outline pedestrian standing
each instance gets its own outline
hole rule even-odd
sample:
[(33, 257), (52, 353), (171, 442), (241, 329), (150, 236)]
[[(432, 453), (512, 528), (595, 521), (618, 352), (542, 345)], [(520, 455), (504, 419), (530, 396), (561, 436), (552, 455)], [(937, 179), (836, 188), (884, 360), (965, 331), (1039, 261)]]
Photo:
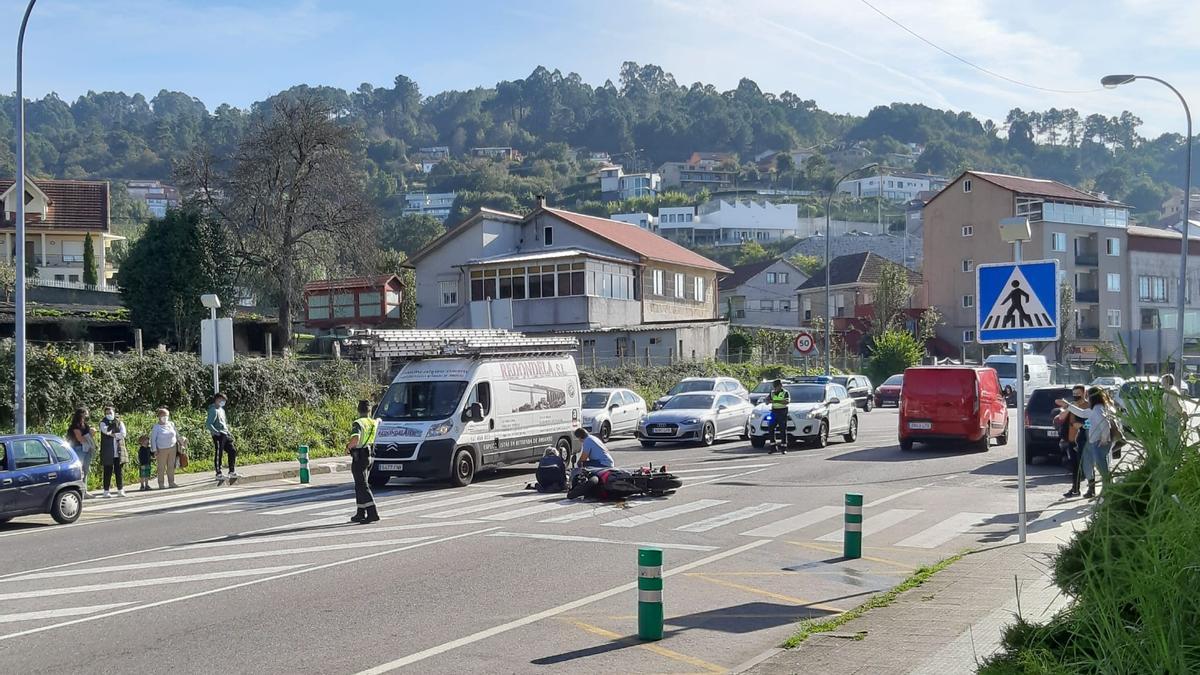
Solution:
[(137, 456), (139, 469), (140, 491), (149, 491), (151, 488), (149, 483), (152, 471), (152, 466), (154, 454), (150, 443), (150, 439), (149, 435), (144, 434), (138, 437), (138, 449)]
[(222, 466), (223, 455), (228, 457), (228, 478), (235, 481), (239, 476), (236, 472), (236, 449), (234, 445), (231, 432), (224, 409), (228, 399), (224, 393), (216, 393), (209, 406), (206, 421), (206, 429), (213, 439), (215, 475), (218, 482), (223, 481)]
[(351, 459), (351, 469), (353, 478), (357, 511), (355, 515), (351, 518), (351, 522), (363, 524), (372, 523), (380, 520), (368, 481), (368, 477), (373, 460), (373, 447), (379, 421), (370, 416), (370, 401), (360, 400), (358, 406), (359, 418), (353, 422), (351, 433), (347, 446)]
[(82, 478), (84, 486), (84, 496), (88, 498), (92, 497), (91, 493), (87, 491), (87, 479), (95, 452), (95, 444), (93, 431), (89, 423), (89, 412), (85, 407), (80, 407), (75, 410), (67, 432), (69, 443), (79, 458), (82, 464)]
[(116, 415), (113, 406), (106, 406), (104, 410), (104, 416), (99, 425), (101, 435), (100, 444), (100, 453), (103, 470), (103, 499), (112, 497), (110, 490), (115, 473), (117, 491), (116, 496), (125, 497), (123, 473), (124, 467), (129, 458), (125, 439), (127, 434), (125, 423)]
[[(770, 411), (772, 418), (769, 428), (768, 439), (771, 445), (769, 454), (773, 454), (777, 449), (782, 454), (786, 454), (788, 441), (787, 434), (787, 424), (790, 401), (790, 394), (783, 386), (781, 380), (777, 379), (773, 383), (773, 388), (769, 395), (770, 405)], [(782, 447), (778, 439), (782, 436)]]
[[(1072, 413), (1068, 407), (1062, 406), (1056, 421), (1060, 426), (1060, 446), (1065, 451), (1071, 475), (1071, 488), (1064, 494), (1064, 498), (1080, 497), (1080, 463), (1083, 447), (1086, 443), (1086, 432), (1083, 421)], [(1088, 404), (1085, 398), (1085, 389), (1081, 384), (1072, 388), (1073, 403), (1082, 407)]]
[(1182, 427), (1186, 433), (1183, 423), (1187, 418), (1184, 413), (1182, 401), (1182, 393), (1175, 385), (1174, 375), (1164, 374), (1160, 379), (1160, 384), (1163, 391), (1162, 402), (1168, 431)]
[(169, 418), (169, 411), (164, 407), (157, 410), (157, 422), (152, 428), (149, 438), (150, 446), (154, 451), (157, 468), (157, 483), (160, 490), (165, 487), (176, 488), (175, 475), (177, 463), (177, 454), (180, 444), (180, 438), (175, 426)]
[(1087, 443), (1081, 458), (1082, 471), (1088, 482), (1088, 490), (1083, 496), (1088, 499), (1094, 499), (1096, 495), (1096, 485), (1095, 474), (1097, 470), (1105, 483), (1110, 479), (1109, 464), (1109, 454), (1113, 436), (1112, 427), (1116, 422), (1111, 408), (1103, 391), (1099, 389), (1092, 389), (1088, 396), (1089, 407), (1083, 407), (1061, 400), (1057, 403), (1067, 405), (1071, 413), (1087, 421)]

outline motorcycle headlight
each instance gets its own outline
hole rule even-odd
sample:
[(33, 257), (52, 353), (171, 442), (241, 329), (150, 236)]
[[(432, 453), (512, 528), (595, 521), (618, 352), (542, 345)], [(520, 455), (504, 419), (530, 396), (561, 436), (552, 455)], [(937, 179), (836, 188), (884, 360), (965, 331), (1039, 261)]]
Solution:
[(450, 434), (454, 427), (453, 421), (447, 421), (431, 426), (427, 431), (426, 436), (427, 438), (431, 437), (442, 436)]

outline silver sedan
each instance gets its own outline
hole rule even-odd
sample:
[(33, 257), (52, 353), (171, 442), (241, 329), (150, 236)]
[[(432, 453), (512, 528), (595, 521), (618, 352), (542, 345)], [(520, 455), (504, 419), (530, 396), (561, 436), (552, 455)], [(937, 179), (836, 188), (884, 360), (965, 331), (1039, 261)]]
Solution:
[(666, 402), (662, 408), (647, 415), (638, 426), (637, 436), (643, 447), (652, 447), (661, 442), (689, 442), (709, 446), (720, 438), (745, 437), (749, 417), (753, 408), (745, 398), (732, 394), (700, 393), (677, 394)]

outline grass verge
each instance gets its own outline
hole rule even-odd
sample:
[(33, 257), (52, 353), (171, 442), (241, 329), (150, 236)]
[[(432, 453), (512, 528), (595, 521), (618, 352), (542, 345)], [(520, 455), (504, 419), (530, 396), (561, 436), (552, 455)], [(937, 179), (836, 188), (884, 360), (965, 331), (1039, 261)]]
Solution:
[[(932, 565), (922, 567), (918, 569), (902, 582), (888, 591), (873, 596), (863, 603), (841, 614), (828, 618), (803, 621), (796, 633), (783, 643), (783, 648), (792, 649), (800, 645), (814, 634), (830, 632), (861, 616), (870, 610), (887, 606), (893, 603), (902, 593), (922, 585), (934, 575), (963, 558), (970, 551), (965, 551), (944, 559)], [(856, 636), (856, 641), (864, 638)]]

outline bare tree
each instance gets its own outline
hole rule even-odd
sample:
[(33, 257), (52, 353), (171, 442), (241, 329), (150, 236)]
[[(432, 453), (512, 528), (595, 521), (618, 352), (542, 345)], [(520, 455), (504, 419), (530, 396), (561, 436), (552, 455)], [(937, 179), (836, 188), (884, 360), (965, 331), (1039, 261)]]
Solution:
[(232, 158), (219, 158), (207, 153), (197, 153), (177, 171), (184, 187), (234, 233), (237, 257), (248, 278), (259, 280), (260, 289), (276, 296), (280, 328), (280, 345), (290, 346), (295, 308), (300, 302), (304, 284), (333, 259), (340, 259), (344, 267), (364, 270), (374, 250), (375, 219), (365, 189), (356, 130), (338, 122), (328, 104), (313, 96), (277, 97), (270, 108), (257, 116)]
[(899, 265), (888, 263), (881, 266), (879, 279), (873, 293), (873, 315), (870, 328), (870, 335), (876, 337), (891, 329), (901, 322), (904, 310), (909, 306), (912, 295), (912, 288), (909, 283), (906, 269)]

